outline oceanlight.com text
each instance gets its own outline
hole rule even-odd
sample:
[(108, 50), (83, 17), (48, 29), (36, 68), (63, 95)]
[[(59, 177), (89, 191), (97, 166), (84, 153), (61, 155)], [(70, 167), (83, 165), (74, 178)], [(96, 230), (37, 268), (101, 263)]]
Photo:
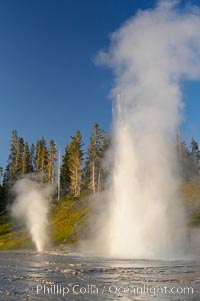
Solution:
[(139, 295), (144, 296), (170, 295), (176, 296), (185, 295), (193, 295), (194, 291), (193, 287), (185, 286), (174, 286), (170, 287), (164, 286), (150, 286), (146, 285), (140, 286), (119, 286), (116, 284), (111, 284), (102, 286), (98, 286), (95, 284), (91, 284), (79, 285), (81, 284), (67, 285), (66, 286), (59, 284), (54, 284), (50, 285), (42, 284), (37, 284), (39, 285), (29, 287), (29, 291), (36, 294), (45, 295), (61, 295), (64, 297), (68, 295), (96, 295), (100, 294), (105, 295), (103, 294), (118, 295), (130, 295), (137, 296)]

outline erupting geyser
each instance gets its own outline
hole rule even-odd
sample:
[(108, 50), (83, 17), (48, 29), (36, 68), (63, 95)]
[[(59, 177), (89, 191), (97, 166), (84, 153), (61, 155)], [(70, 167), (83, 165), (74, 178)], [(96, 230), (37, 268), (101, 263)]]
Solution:
[(24, 178), (17, 181), (14, 185), (13, 190), (16, 196), (13, 204), (11, 210), (12, 216), (19, 220), (24, 222), (27, 228), (30, 233), (32, 240), (36, 246), (38, 252), (43, 251), (48, 244), (49, 240), (47, 232), (48, 228), (48, 221), (49, 203), (50, 191), (49, 187), (44, 188), (32, 177), (28, 176)]
[(176, 136), (180, 125), (182, 102), (181, 83), (185, 80), (200, 80), (200, 11), (195, 7), (190, 7), (182, 10), (176, 7), (177, 1), (160, 1), (155, 9), (142, 11), (128, 21), (116, 32), (112, 36), (111, 45), (108, 53), (100, 53), (97, 59), (113, 69), (115, 74), (116, 80), (112, 95), (114, 99), (113, 104), (113, 143), (111, 153), (114, 158), (112, 175), (109, 180), (109, 188), (106, 194), (108, 206), (104, 209), (97, 233), (96, 246), (105, 255), (116, 257), (133, 258), (176, 258), (183, 255), (186, 247), (186, 231), (184, 213), (178, 193), (180, 181), (178, 173), (176, 146)]

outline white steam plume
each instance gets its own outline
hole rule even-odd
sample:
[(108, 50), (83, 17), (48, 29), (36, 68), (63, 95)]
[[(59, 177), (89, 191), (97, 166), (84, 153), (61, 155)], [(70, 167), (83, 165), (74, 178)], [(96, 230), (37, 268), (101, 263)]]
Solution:
[(37, 182), (35, 178), (28, 176), (21, 179), (16, 182), (13, 188), (13, 191), (16, 196), (13, 204), (11, 208), (11, 212), (12, 216), (19, 220), (24, 222), (31, 236), (32, 240), (36, 247), (38, 252), (42, 252), (49, 243), (48, 230), (48, 217), (49, 207), (50, 191), (49, 187), (44, 188)]
[(99, 251), (104, 251), (104, 255), (129, 258), (177, 258), (184, 252), (186, 245), (186, 229), (184, 219), (184, 213), (178, 193), (180, 181), (178, 174), (176, 151), (176, 136), (181, 119), (182, 98), (181, 87), (182, 80), (200, 80), (200, 14), (198, 9), (193, 7), (181, 10), (176, 7), (177, 1), (162, 1), (153, 9), (138, 12), (138, 14), (129, 20), (116, 32), (112, 36), (111, 45), (108, 53), (100, 53), (98, 59), (114, 70), (116, 81), (112, 94), (114, 99), (113, 104), (113, 141), (112, 152), (114, 159), (114, 166), (112, 174), (109, 180), (110, 186), (107, 196), (109, 208), (104, 208), (107, 213), (101, 215), (100, 229), (97, 233), (96, 246)]

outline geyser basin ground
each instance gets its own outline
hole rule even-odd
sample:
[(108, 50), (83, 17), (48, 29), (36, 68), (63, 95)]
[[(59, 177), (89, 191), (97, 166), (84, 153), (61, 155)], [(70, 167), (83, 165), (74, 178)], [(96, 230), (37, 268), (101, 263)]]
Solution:
[[(160, 261), (138, 260), (118, 260), (83, 257), (77, 255), (51, 252), (42, 254), (29, 251), (7, 251), (1, 252), (0, 261), (0, 300), (5, 301), (42, 300), (149, 300), (199, 300), (200, 292), (200, 262), (194, 261)], [(159, 293), (154, 295), (154, 287), (166, 288), (169, 292), (172, 288), (175, 293), (164, 294)], [(146, 293), (135, 295), (133, 288), (146, 288)], [(187, 287), (193, 288), (193, 293), (188, 294)], [(66, 292), (65, 296), (62, 295), (64, 287)], [(187, 294), (181, 293), (184, 289)], [(147, 289), (152, 290), (147, 293)]]

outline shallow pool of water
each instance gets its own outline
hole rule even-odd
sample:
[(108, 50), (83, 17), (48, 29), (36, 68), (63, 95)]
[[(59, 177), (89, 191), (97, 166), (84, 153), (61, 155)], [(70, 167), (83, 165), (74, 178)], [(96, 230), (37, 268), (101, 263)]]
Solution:
[(84, 257), (62, 251), (58, 252), (46, 252), (41, 254), (31, 251), (2, 251), (0, 254), (0, 300), (4, 301), (43, 300), (119, 300), (127, 301), (128, 300), (196, 300), (200, 300), (200, 261), (160, 261), (138, 260), (121, 260)]

